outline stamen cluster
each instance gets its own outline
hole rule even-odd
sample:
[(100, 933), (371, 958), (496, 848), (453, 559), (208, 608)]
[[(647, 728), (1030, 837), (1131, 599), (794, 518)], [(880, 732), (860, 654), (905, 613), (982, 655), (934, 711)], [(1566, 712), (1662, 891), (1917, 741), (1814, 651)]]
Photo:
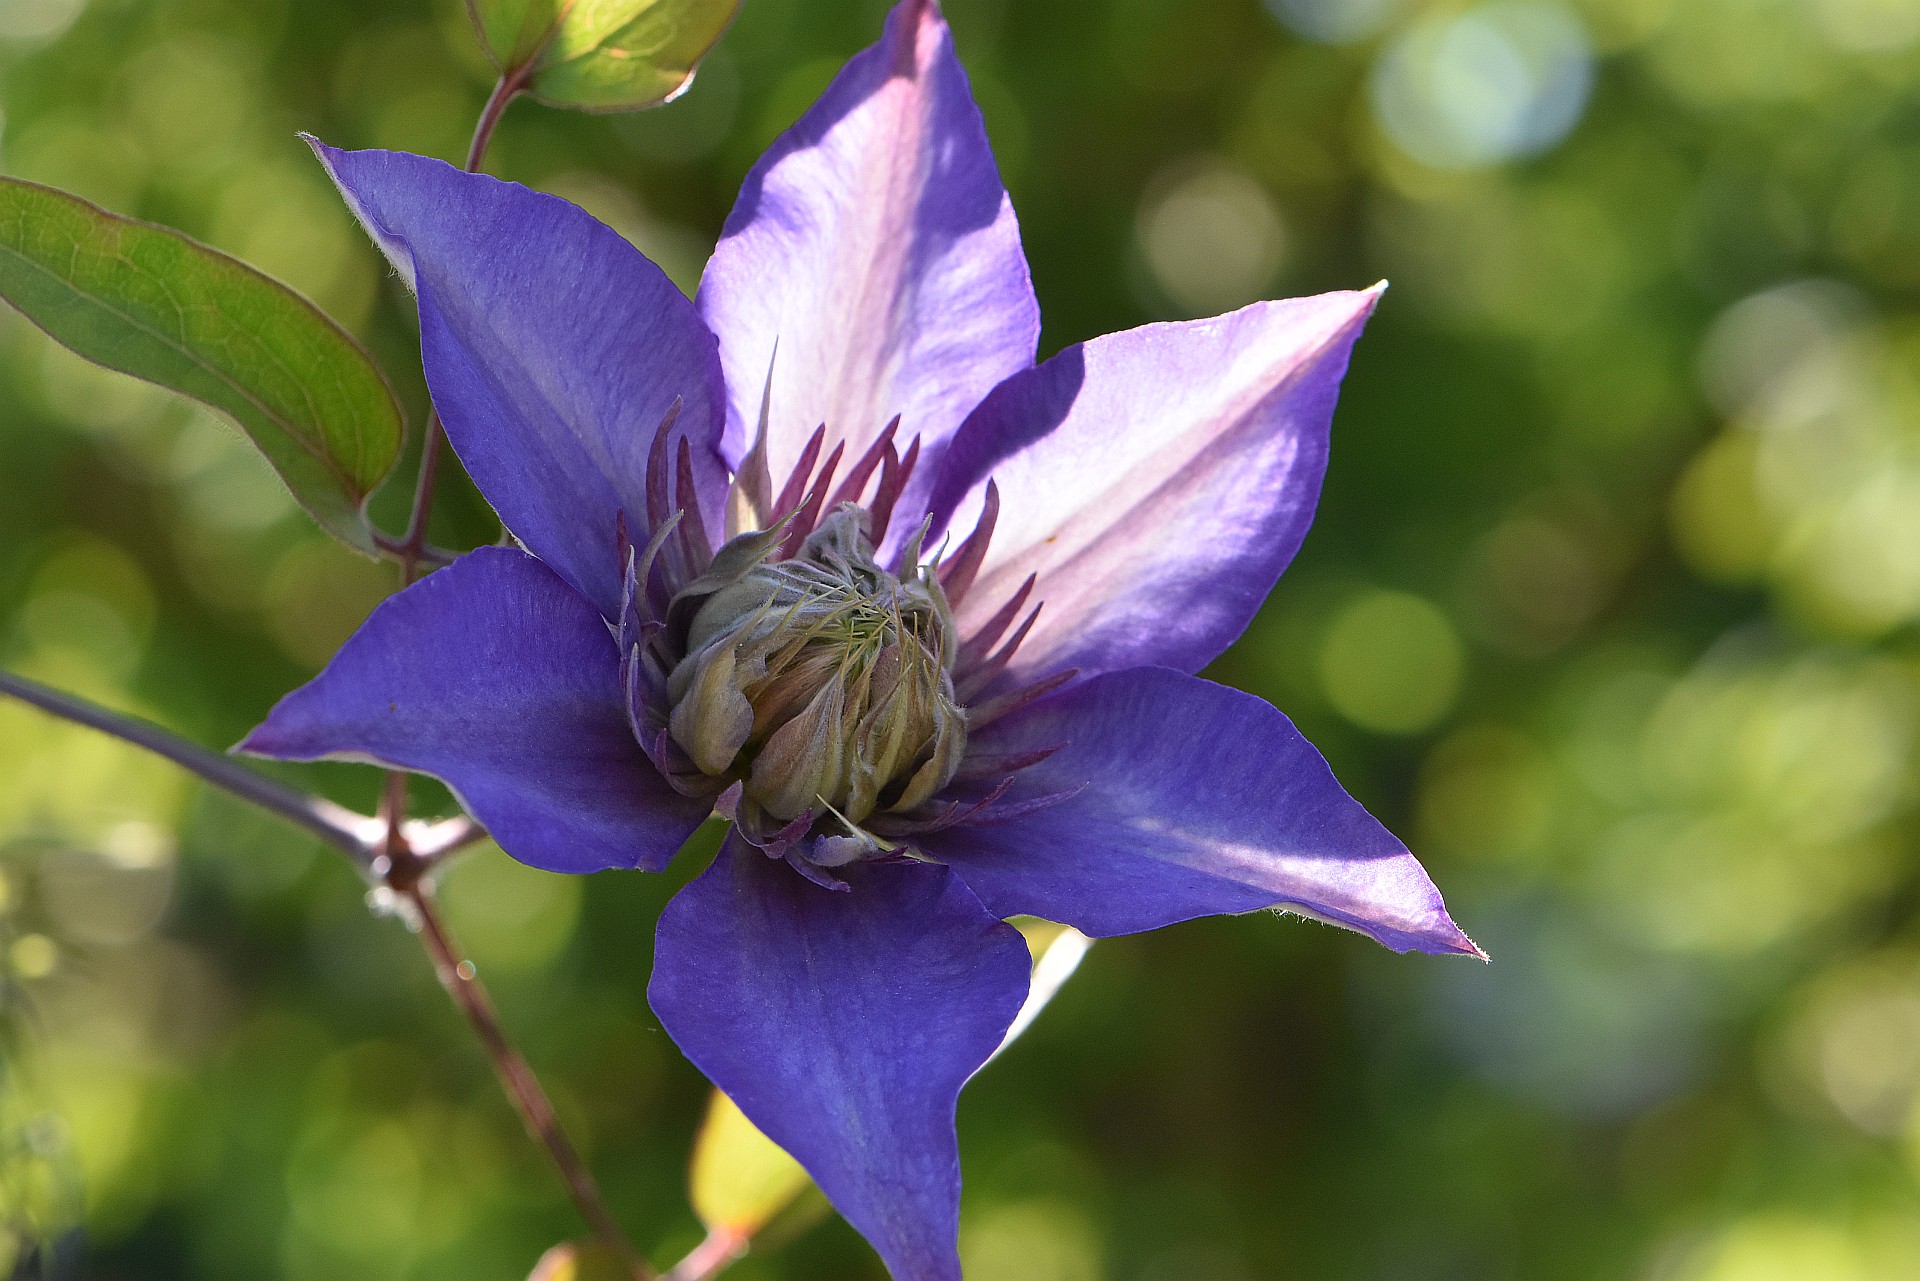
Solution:
[(822, 457), (824, 430), (815, 433), (777, 494), (765, 463), (764, 432), (737, 472), (727, 500), (727, 541), (712, 551), (695, 493), (690, 449), (684, 437), (673, 443), (671, 414), (657, 432), (648, 470), (648, 546), (638, 549), (619, 533), (626, 597), (618, 628), (633, 730), (664, 779), (687, 796), (710, 797), (746, 839), (826, 884), (834, 881), (823, 869), (891, 854), (920, 833), (1017, 814), (1064, 798), (1050, 795), (1012, 805), (1003, 801), (1015, 773), (1052, 755), (1054, 747), (1009, 758), (969, 755), (969, 733), (1072, 679), (1071, 670), (1016, 689), (1002, 689), (1008, 662), (1038, 615), (1031, 578), (972, 636), (957, 636), (952, 604), (972, 588), (992, 533), (999, 503), (991, 487), (977, 527), (949, 558), (922, 563), (925, 522), (885, 567), (876, 554), (919, 457), (918, 439), (898, 453), (893, 423), (841, 478), (839, 447)]
[(703, 774), (743, 779), (744, 800), (783, 824), (821, 807), (855, 826), (879, 808), (902, 813), (925, 803), (952, 779), (965, 752), (965, 717), (956, 704), (950, 670), (957, 647), (946, 599), (933, 575), (915, 567), (904, 582), (875, 563), (862, 510), (850, 503), (837, 506), (787, 561), (758, 560), (723, 584), (708, 579), (680, 596), (697, 604), (686, 638), (687, 655), (668, 676), (669, 732)]

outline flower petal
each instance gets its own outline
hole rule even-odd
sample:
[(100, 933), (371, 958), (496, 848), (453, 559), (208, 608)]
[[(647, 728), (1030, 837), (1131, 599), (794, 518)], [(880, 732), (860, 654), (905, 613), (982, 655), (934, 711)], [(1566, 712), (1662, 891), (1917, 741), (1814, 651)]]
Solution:
[(567, 201), (423, 157), (384, 151), (345, 152), (313, 144), (354, 211), (418, 297), (424, 370), (449, 439), (474, 480), (514, 534), (611, 618), (618, 613), (620, 576), (614, 523), (623, 509), (636, 543), (647, 540), (647, 461), (660, 421), (680, 402), (674, 434), (689, 441), (700, 510), (717, 531), (726, 480), (715, 452), (725, 397), (715, 342), (691, 304), (660, 270), (616, 233)]
[(1447, 915), (1439, 893), (1413, 855), (1341, 788), (1322, 757), (1278, 710), (1251, 695), (1166, 669), (1140, 668), (1083, 681), (982, 731), (975, 750), (1010, 755), (1064, 743), (1062, 750), (1020, 773), (1004, 804), (1014, 812), (1023, 798), (1082, 789), (1065, 799), (997, 826), (956, 827), (923, 838), (928, 852), (951, 865), (996, 915), (1032, 914), (1100, 936), (1138, 932), (1205, 915), (1280, 907), (1364, 933), (1397, 951), (1480, 954)]
[(650, 1000), (668, 1034), (762, 1131), (801, 1162), (849, 1222), (872, 1242), (898, 1281), (958, 1281), (957, 1228), (960, 1176), (954, 1111), (960, 1087), (994, 1051), (1022, 1004), (1029, 982), (1029, 956), (1018, 932), (990, 915), (948, 869), (916, 864), (872, 864), (844, 869), (849, 890), (825, 889), (731, 836), (712, 866), (674, 899), (660, 917)]
[(1074, 346), (999, 386), (969, 419), (951, 445), (932, 503), (936, 524), (963, 535), (973, 528), (989, 475), (1000, 488), (999, 516), (979, 575), (956, 608), (963, 640), (995, 613), (1033, 573), (1043, 610), (999, 685), (1076, 667), (1085, 675), (1149, 664), (1197, 672), (1241, 634), (1298, 548), (1312, 519), (1326, 465), (1330, 420), (1350, 350), (1379, 294), (1379, 289), (1257, 304), (1211, 320), (1151, 325)]
[(916, 526), (941, 448), (969, 411), (1004, 377), (1033, 363), (1040, 320), (1016, 222), (946, 24), (933, 0), (906, 0), (890, 14), (882, 41), (852, 58), (820, 100), (764, 155), (749, 174), (698, 291), (700, 309), (718, 337), (731, 397), (723, 453), (736, 468), (751, 445), (771, 370), (767, 458), (776, 489), (800, 456), (810, 434), (824, 422), (826, 452), (844, 440), (849, 460), (860, 456), (896, 414), (902, 416), (900, 448), (919, 435), (924, 453), (894, 525)]
[(316, 679), (286, 696), (240, 746), (248, 753), (291, 760), (349, 759), (429, 773), (444, 780), (507, 853), (528, 864), (557, 872), (588, 872), (612, 867), (662, 869), (711, 807), (679, 796), (653, 770), (628, 726), (615, 643), (593, 606), (539, 561), (517, 550), (483, 547), (382, 603)]

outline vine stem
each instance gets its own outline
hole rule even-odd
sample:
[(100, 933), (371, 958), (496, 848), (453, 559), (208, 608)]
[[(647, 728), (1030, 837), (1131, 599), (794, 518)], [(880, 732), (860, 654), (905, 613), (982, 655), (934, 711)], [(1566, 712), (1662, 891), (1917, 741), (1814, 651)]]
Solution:
[(393, 552), (399, 564), (402, 587), (410, 586), (417, 577), (420, 566), (426, 561), (427, 527), (438, 475), (440, 455), (444, 446), (444, 432), (437, 411), (430, 410), (425, 427), (421, 459), (407, 530)]
[[(433, 560), (426, 538), (446, 435), (437, 411), (430, 411), (426, 422), (420, 464), (407, 528), (401, 539), (387, 550), (399, 561), (403, 588), (415, 581), (420, 565)], [(528, 69), (523, 67), (502, 75), (491, 93), (476, 124), (464, 166), (468, 172), (480, 172), (494, 132), (508, 105), (526, 88)]]
[[(393, 843), (390, 818), (368, 816), (272, 779), (228, 756), (212, 751), (142, 718), (117, 712), (0, 668), (0, 691), (58, 718), (91, 728), (165, 758), (210, 784), (290, 822), (343, 852), (371, 883), (386, 885), (385, 850)], [(430, 868), (456, 851), (487, 837), (485, 829), (465, 815), (442, 820), (404, 820), (400, 836), (422, 868)]]
[(665, 1276), (664, 1281), (709, 1281), (743, 1256), (748, 1249), (749, 1238), (743, 1234), (716, 1228), (706, 1238)]
[(372, 865), (375, 843), (384, 836), (386, 825), (333, 802), (282, 784), (224, 755), (198, 745), (142, 718), (115, 712), (11, 672), (0, 670), (0, 691), (60, 718), (99, 730), (164, 757), (226, 791), (291, 822), (344, 852), (366, 873)]
[(229, 793), (298, 826), (341, 850), (416, 930), (440, 980), (473, 1027), (529, 1134), (547, 1150), (586, 1222), (638, 1281), (654, 1281), (654, 1274), (620, 1230), (578, 1152), (564, 1132), (553, 1107), (529, 1065), (508, 1038), (472, 963), (463, 959), (432, 897), (431, 872), (446, 856), (487, 836), (485, 830), (468, 816), (426, 822), (405, 819), (405, 774), (390, 773), (378, 816), (369, 816), (281, 783), (144, 719), (113, 711), (0, 668), (0, 691), (63, 720), (86, 726), (157, 754)]
[(530, 79), (532, 67), (530, 61), (502, 75), (496, 84), (477, 122), (464, 167), (470, 172), (479, 172), (495, 128), (510, 102), (525, 90)]
[[(390, 770), (380, 804), (385, 836), (375, 865), (385, 888), (398, 898), (432, 962), (438, 979), (473, 1028), (530, 1137), (545, 1148), (584, 1221), (635, 1281), (655, 1281), (655, 1274), (623, 1232), (529, 1064), (509, 1038), (472, 962), (464, 959), (440, 915), (432, 893), (431, 870), (444, 851), (434, 852), (409, 841), (407, 774)], [(401, 589), (409, 588), (432, 557), (427, 537), (446, 434), (437, 411), (430, 411), (425, 428), (420, 464), (406, 532), (390, 552), (399, 563)], [(502, 74), (479, 117), (464, 166), (469, 172), (479, 172), (495, 129), (509, 104), (525, 89), (529, 69), (524, 67)]]
[(401, 891), (440, 981), (479, 1035), (501, 1084), (513, 1102), (530, 1136), (546, 1149), (584, 1220), (636, 1281), (654, 1281), (654, 1273), (623, 1234), (580, 1155), (563, 1129), (551, 1102), (528, 1063), (506, 1035), (490, 997), (471, 962), (463, 959), (432, 897), (422, 884), (416, 883)]

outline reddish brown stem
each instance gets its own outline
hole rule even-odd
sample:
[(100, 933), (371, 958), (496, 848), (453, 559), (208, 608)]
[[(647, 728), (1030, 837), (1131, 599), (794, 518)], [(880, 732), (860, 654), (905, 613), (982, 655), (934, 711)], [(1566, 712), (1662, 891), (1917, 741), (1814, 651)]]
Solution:
[[(426, 423), (418, 475), (408, 526), (404, 535), (391, 552), (400, 563), (403, 588), (413, 582), (423, 561), (427, 559), (427, 533), (444, 441), (444, 432), (437, 412), (430, 412)], [(527, 71), (523, 68), (503, 75), (497, 82), (477, 122), (464, 167), (470, 172), (479, 172), (495, 130), (507, 107), (525, 88)]]
[[(211, 784), (301, 828), (347, 854), (364, 873), (372, 861), (367, 818), (321, 797), (305, 793), (264, 775), (226, 755), (206, 749), (147, 720), (113, 711), (9, 671), (0, 670), (0, 692), (62, 719), (84, 725), (164, 757)], [(439, 833), (443, 845), (465, 833)]]
[(425, 430), (420, 465), (407, 531), (393, 553), (399, 561), (402, 587), (410, 586), (417, 577), (420, 566), (425, 559), (427, 528), (436, 485), (439, 461), (444, 441), (444, 434), (437, 412), (430, 411)]
[[(507, 1036), (488, 993), (478, 980), (473, 964), (463, 959), (434, 903), (429, 873), (438, 858), (483, 834), (478, 827), (446, 834), (442, 848), (414, 850), (406, 838), (406, 773), (392, 770), (387, 776), (380, 812), (387, 831), (375, 869), (385, 887), (408, 904), (424, 947), (443, 986), (475, 1030), (506, 1093), (531, 1137), (546, 1150), (584, 1220), (636, 1281), (656, 1281), (654, 1273), (620, 1229), (580, 1155), (562, 1127), (550, 1101), (527, 1062)], [(386, 550), (399, 561), (402, 588), (412, 585), (423, 562), (431, 561), (426, 537), (445, 437), (437, 412), (429, 412), (413, 501), (405, 536)], [(523, 71), (501, 77), (478, 121), (466, 163), (468, 171), (478, 172), (494, 130), (506, 107), (526, 86)]]
[(417, 883), (404, 893), (417, 917), (420, 935), (440, 980), (481, 1039), (499, 1079), (529, 1133), (548, 1153), (568, 1188), (575, 1205), (592, 1230), (637, 1281), (655, 1281), (655, 1275), (615, 1222), (580, 1154), (566, 1134), (549, 1099), (529, 1065), (507, 1037), (491, 999), (471, 963), (463, 959), (430, 894)]
[(491, 94), (477, 122), (464, 167), (471, 172), (479, 172), (494, 130), (507, 107), (526, 88), (530, 71), (530, 65), (523, 66), (502, 75)]
[(664, 1281), (709, 1281), (745, 1254), (749, 1243), (747, 1237), (742, 1234), (717, 1228), (665, 1276)]

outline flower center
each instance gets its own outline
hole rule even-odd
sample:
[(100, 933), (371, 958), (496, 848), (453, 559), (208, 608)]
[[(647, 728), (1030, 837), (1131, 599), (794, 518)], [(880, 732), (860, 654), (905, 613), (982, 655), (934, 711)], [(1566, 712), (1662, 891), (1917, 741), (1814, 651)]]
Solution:
[(946, 598), (932, 574), (916, 565), (898, 576), (877, 564), (860, 507), (845, 502), (826, 515), (792, 557), (770, 560), (777, 542), (764, 535), (743, 535), (716, 554), (710, 571), (674, 598), (671, 613), (688, 620), (684, 656), (668, 675), (669, 733), (703, 774), (741, 780), (745, 799), (772, 818), (786, 823), (810, 812), (829, 811), (856, 825), (877, 810), (907, 811), (921, 805), (951, 780), (966, 751), (966, 720), (955, 698), (951, 672), (958, 648)]

